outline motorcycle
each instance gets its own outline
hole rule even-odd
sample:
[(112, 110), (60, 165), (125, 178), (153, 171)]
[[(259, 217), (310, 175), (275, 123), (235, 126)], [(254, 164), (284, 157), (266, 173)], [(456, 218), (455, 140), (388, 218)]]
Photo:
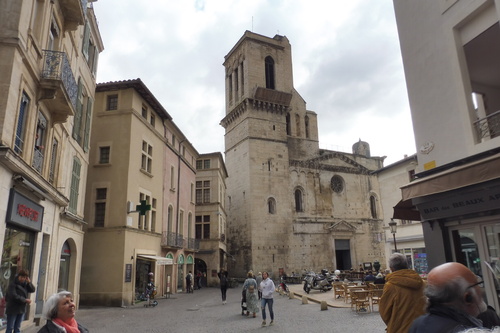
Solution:
[(309, 272), (304, 278), (304, 284), (303, 288), (305, 292), (309, 294), (311, 289), (315, 290), (319, 290), (323, 293), (332, 289), (333, 276), (330, 276), (327, 270), (323, 269), (320, 275), (313, 272)]

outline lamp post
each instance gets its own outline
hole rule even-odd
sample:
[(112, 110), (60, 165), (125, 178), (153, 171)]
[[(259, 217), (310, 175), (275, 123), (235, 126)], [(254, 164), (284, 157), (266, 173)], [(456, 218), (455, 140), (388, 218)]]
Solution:
[(395, 235), (397, 230), (397, 222), (395, 222), (391, 217), (391, 222), (388, 223), (390, 228), (390, 230), (393, 236), (395, 252), (398, 252), (397, 248), (396, 239)]

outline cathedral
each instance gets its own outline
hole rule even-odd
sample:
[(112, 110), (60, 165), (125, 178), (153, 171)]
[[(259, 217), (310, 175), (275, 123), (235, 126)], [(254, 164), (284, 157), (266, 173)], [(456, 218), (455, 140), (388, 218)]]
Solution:
[(384, 157), (371, 157), (368, 143), (361, 141), (355, 143), (351, 153), (320, 149), (318, 137), (318, 114), (306, 108), (306, 103), (294, 88), (293, 79), (291, 46), (286, 36), (277, 35), (271, 38), (247, 31), (225, 57), (226, 114), (221, 123), (225, 130), (225, 161), (228, 172), (227, 187), (228, 244), (227, 263), (230, 274), (235, 277), (243, 277), (249, 271), (268, 271), (274, 278), (282, 273), (300, 273), (306, 270), (336, 269), (345, 270), (371, 267), (375, 261), (385, 262), (384, 247), (385, 242), (378, 179), (374, 171), (383, 167)]

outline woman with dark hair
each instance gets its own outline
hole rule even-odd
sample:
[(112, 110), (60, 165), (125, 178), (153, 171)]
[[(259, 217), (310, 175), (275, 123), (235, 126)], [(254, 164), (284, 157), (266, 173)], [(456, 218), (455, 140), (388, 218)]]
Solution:
[(42, 312), (44, 318), (47, 319), (47, 323), (37, 332), (40, 333), (88, 333), (89, 331), (74, 319), (76, 308), (70, 291), (62, 291), (61, 292), (54, 294), (48, 298), (44, 305)]
[(20, 327), (26, 311), (26, 305), (31, 303), (31, 299), (28, 298), (28, 294), (34, 292), (35, 288), (30, 280), (28, 271), (21, 269), (15, 277), (13, 282), (8, 286), (6, 297), (6, 306), (7, 324), (6, 333), (10, 333), (14, 332), (16, 333), (20, 332)]

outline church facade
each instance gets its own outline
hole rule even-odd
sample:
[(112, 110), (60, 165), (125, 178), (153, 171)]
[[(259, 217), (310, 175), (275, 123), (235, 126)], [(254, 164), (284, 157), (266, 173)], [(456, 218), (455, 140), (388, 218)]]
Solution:
[(306, 103), (294, 88), (292, 67), (291, 46), (287, 37), (278, 35), (271, 38), (247, 31), (225, 57), (226, 113), (220, 124), (225, 128), (225, 160), (228, 173), (227, 186), (228, 268), (232, 276), (243, 276), (249, 271), (267, 271), (276, 277), (283, 271), (288, 274), (324, 268), (346, 270), (362, 266), (368, 268), (376, 261), (385, 263), (383, 214), (380, 202), (380, 191), (377, 176), (372, 172), (383, 167), (384, 157), (371, 157), (368, 143), (361, 141), (354, 144), (352, 153), (320, 149), (318, 135), (318, 114), (306, 109)]

